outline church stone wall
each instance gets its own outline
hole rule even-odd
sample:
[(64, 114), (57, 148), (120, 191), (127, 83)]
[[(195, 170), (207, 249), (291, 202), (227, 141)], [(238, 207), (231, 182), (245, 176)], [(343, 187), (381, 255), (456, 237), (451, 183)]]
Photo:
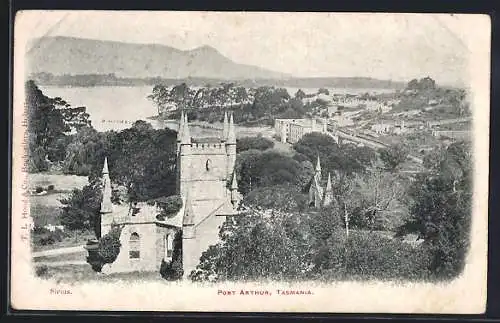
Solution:
[(218, 235), (220, 230), (220, 227), (227, 217), (212, 215), (196, 226), (195, 237), (192, 239), (183, 239), (183, 260), (184, 276), (187, 277), (196, 267), (199, 264), (202, 253), (207, 250), (211, 245), (215, 245), (219, 239)]
[[(118, 256), (114, 263), (106, 265), (103, 269), (108, 272), (120, 272), (143, 271), (154, 271), (159, 269), (159, 265), (156, 260), (156, 248), (152, 247), (156, 245), (156, 224), (152, 223), (144, 223), (140, 224), (126, 224), (123, 228), (120, 237), (121, 246), (119, 255)], [(139, 245), (140, 257), (137, 259), (130, 259), (130, 238), (132, 233), (136, 232), (139, 236)]]

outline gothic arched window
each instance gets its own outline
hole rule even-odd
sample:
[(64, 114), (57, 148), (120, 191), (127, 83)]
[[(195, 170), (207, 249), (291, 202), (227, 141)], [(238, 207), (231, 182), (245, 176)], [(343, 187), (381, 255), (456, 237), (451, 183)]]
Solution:
[(211, 168), (211, 161), (209, 158), (206, 162), (206, 169), (208, 172)]
[(131, 234), (129, 241), (129, 258), (132, 259), (139, 259), (140, 257), (140, 237), (138, 233), (135, 232)]

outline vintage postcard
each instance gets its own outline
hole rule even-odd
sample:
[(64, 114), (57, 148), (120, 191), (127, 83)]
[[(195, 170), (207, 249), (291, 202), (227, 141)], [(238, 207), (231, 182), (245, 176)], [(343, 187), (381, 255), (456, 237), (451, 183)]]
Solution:
[(12, 200), (10, 296), (12, 308), (23, 310), (175, 311), (373, 313), (484, 313), (486, 301), (490, 79), (490, 18), (485, 15), (367, 13), (75, 11), (21, 11), (15, 15)]

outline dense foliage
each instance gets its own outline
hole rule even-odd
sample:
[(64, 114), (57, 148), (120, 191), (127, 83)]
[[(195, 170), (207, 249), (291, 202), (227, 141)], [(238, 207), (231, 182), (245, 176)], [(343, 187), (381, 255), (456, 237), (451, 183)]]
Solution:
[(168, 262), (163, 259), (160, 268), (160, 274), (164, 279), (169, 280), (178, 280), (182, 278), (184, 273), (182, 265), (182, 231), (177, 231), (174, 238), (173, 245), (172, 261)]
[(51, 164), (64, 160), (65, 156), (65, 149), (69, 139), (69, 134), (82, 128), (90, 126), (89, 116), (84, 107), (72, 107), (65, 101), (58, 97), (52, 98), (46, 97), (33, 81), (26, 81), (25, 88), (27, 117), (29, 138), (28, 139), (28, 168), (30, 172), (35, 172), (47, 170)]
[(405, 162), (408, 156), (408, 149), (404, 146), (400, 144), (396, 145), (393, 145), (388, 148), (380, 149), (379, 153), (381, 161), (383, 162), (386, 169), (387, 170), (392, 172), (396, 170), (401, 164)]
[(253, 149), (258, 150), (263, 150), (270, 149), (274, 147), (274, 142), (262, 136), (256, 136), (254, 137), (248, 137), (238, 138), (237, 141), (237, 153), (244, 151)]
[(276, 150), (270, 150), (262, 151), (253, 149), (244, 151), (237, 155), (235, 167), (235, 171), (237, 175), (239, 191), (245, 194), (254, 189), (260, 187), (271, 186), (279, 184), (292, 184), (298, 187), (303, 187), (309, 182), (313, 172), (312, 164), (307, 160), (300, 162), (295, 159)]
[[(276, 279), (280, 280), (313, 279), (449, 279), (461, 274), (468, 248), (472, 198), (470, 145), (460, 142), (437, 148), (425, 155), (424, 162), (425, 171), (412, 180), (398, 171), (408, 156), (407, 147), (398, 145), (377, 152), (370, 148), (337, 144), (331, 136), (311, 132), (296, 143), (290, 153), (274, 149), (274, 142), (262, 137), (239, 138), (235, 171), (248, 215), (226, 221), (220, 231), (221, 242), (210, 247), (201, 257), (199, 267), (189, 275), (193, 281)], [(115, 228), (107, 235), (100, 237), (101, 173), (104, 157), (108, 158), (114, 203), (153, 202), (163, 208), (159, 219), (165, 219), (182, 209), (182, 199), (175, 194), (176, 132), (167, 129), (155, 130), (148, 122), (138, 121), (130, 128), (121, 131), (98, 132), (89, 125), (84, 108), (72, 108), (60, 98), (51, 99), (43, 95), (32, 82), (27, 82), (30, 136), (29, 147), (30, 172), (48, 170), (57, 162), (66, 174), (88, 175), (90, 184), (74, 191), (63, 200), (60, 221), (68, 230), (93, 229), (100, 240), (95, 252), (89, 252), (88, 262), (99, 272), (103, 265), (115, 261), (120, 249), (119, 228)], [(316, 100), (304, 106), (302, 99), (311, 96), (300, 90), (291, 98), (285, 89), (266, 87), (250, 90), (229, 84), (195, 90), (181, 84), (170, 88), (156, 85), (150, 98), (158, 105), (160, 114), (178, 113), (178, 107), (187, 108), (191, 119), (221, 121), (225, 109), (233, 109), (235, 121), (241, 123), (267, 123), (278, 117), (303, 117), (320, 105)], [(427, 104), (432, 97), (457, 109), (463, 93), (439, 89), (431, 79), (411, 81), (407, 89), (399, 94), (402, 103)], [(322, 174), (320, 185), (325, 186), (328, 173), (332, 178), (334, 202), (329, 206), (317, 210), (308, 205), (308, 193), (318, 156), (321, 160)], [(173, 260), (161, 264), (160, 273), (164, 279), (176, 280), (182, 277), (181, 233), (175, 236)], [(58, 240), (57, 235), (42, 231), (40, 244)], [(415, 246), (402, 240), (409, 233), (418, 235)]]
[(192, 89), (183, 82), (170, 88), (161, 84), (155, 85), (152, 92), (148, 97), (158, 108), (158, 114), (165, 118), (178, 118), (179, 109), (189, 110), (188, 115), (190, 120), (199, 120), (211, 122), (220, 122), (223, 118), (223, 111), (230, 109), (233, 113), (235, 122), (241, 124), (263, 124), (272, 125), (274, 118), (301, 118), (307, 113), (307, 109), (300, 98), (291, 98), (286, 88), (277, 88), (269, 86), (263, 86), (256, 88), (247, 88), (230, 83), (222, 83), (215, 86), (207, 85), (198, 89)]
[(63, 204), (62, 211), (60, 215), (60, 222), (67, 230), (82, 230), (86, 229), (94, 231), (97, 237), (100, 237), (100, 206), (102, 199), (100, 181), (95, 181), (91, 184), (85, 186), (81, 189), (74, 189), (70, 195), (66, 198), (61, 199), (61, 203)]
[(321, 161), (321, 165), (324, 173), (340, 171), (347, 174), (362, 172), (373, 162), (376, 156), (372, 149), (365, 147), (358, 147), (351, 145), (345, 145), (341, 146), (337, 144), (333, 138), (327, 135), (319, 133), (310, 133), (305, 135), (294, 145), (294, 149), (298, 152), (308, 157), (310, 161), (315, 163), (319, 155)]
[(113, 226), (109, 232), (100, 238), (98, 242), (97, 249), (89, 250), (89, 254), (87, 258), (87, 262), (91, 265), (93, 270), (97, 272), (100, 272), (105, 264), (110, 264), (114, 262), (117, 258), (120, 252), (121, 245), (120, 238), (122, 227), (118, 226)]
[(326, 281), (352, 279), (378, 279), (421, 280), (430, 279), (430, 264), (429, 249), (424, 245), (414, 247), (404, 242), (367, 231), (352, 231), (348, 239), (341, 228), (340, 219), (334, 210), (325, 210), (319, 213), (293, 214), (275, 214), (271, 216), (252, 215), (238, 218), (232, 223), (230, 219), (220, 231), (221, 242), (212, 246), (202, 254), (199, 266), (189, 274), (192, 281), (253, 281), (270, 280), (289, 281), (309, 279), (317, 279)]
[(162, 221), (166, 218), (168, 218), (176, 215), (182, 207), (183, 205), (182, 197), (179, 195), (173, 195), (165, 198), (160, 198), (149, 201), (150, 202), (157, 203), (155, 204), (161, 208), (161, 212), (156, 218)]
[(432, 251), (432, 271), (442, 278), (452, 278), (456, 276), (462, 271), (469, 246), (470, 227), (472, 207), (472, 166), (470, 145), (463, 142), (458, 142), (449, 146), (443, 153), (439, 154), (439, 162), (434, 163), (429, 175), (420, 176), (412, 187), (409, 193), (415, 202), (412, 206), (411, 218), (401, 228), (400, 234), (408, 232), (413, 232), (417, 233), (430, 244)]

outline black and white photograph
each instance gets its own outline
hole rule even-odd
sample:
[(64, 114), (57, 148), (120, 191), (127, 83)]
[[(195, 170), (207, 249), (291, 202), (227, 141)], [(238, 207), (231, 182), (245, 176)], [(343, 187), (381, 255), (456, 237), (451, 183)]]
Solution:
[(166, 311), (378, 312), (411, 313), (481, 313), (485, 311), (486, 295), (490, 81), (490, 19), (481, 15), (370, 13), (119, 11), (23, 11), (16, 14), (14, 32), (14, 98), (11, 293), (12, 307), (20, 309)]

